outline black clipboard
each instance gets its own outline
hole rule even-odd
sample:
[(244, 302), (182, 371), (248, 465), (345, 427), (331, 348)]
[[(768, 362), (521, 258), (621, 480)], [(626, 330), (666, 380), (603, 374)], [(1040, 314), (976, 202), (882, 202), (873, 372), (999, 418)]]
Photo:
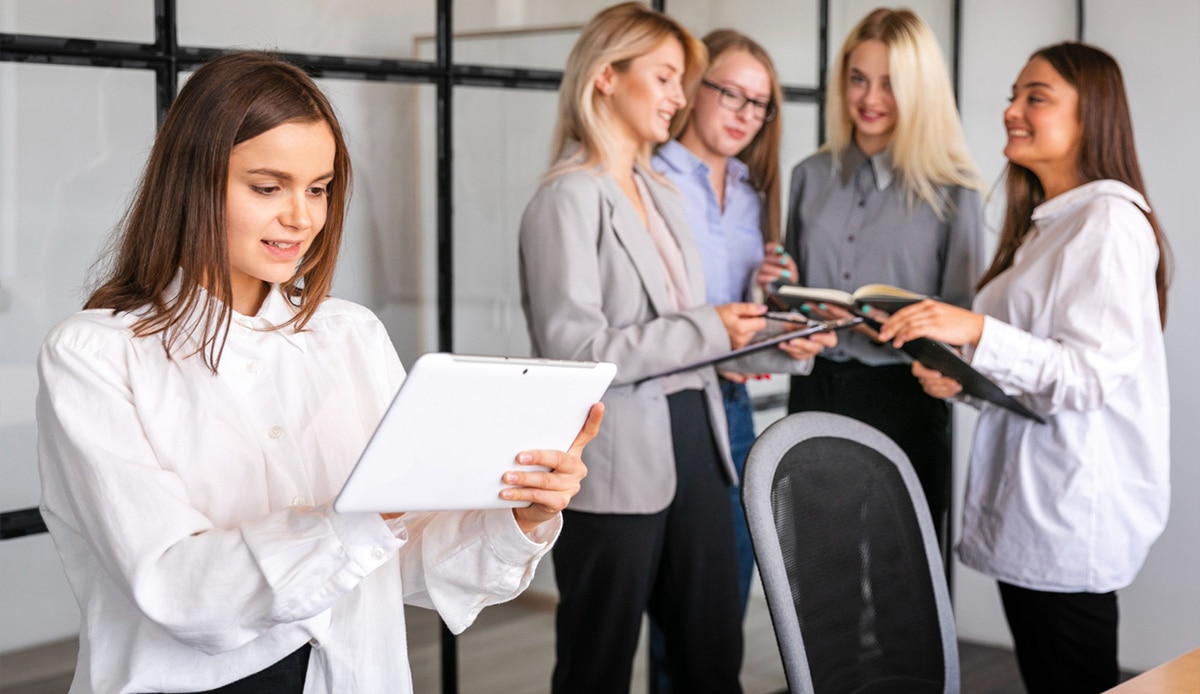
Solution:
[(779, 323), (799, 325), (802, 327), (786, 330), (772, 330), (764, 331), (765, 335), (740, 348), (732, 350), (717, 357), (693, 362), (676, 368), (639, 379), (637, 383), (689, 371), (749, 354), (798, 338), (807, 337), (818, 333), (847, 328), (863, 323), (864, 319), (860, 316), (828, 321), (819, 321), (805, 318), (800, 313), (789, 313), (788, 317), (767, 315), (768, 319)]

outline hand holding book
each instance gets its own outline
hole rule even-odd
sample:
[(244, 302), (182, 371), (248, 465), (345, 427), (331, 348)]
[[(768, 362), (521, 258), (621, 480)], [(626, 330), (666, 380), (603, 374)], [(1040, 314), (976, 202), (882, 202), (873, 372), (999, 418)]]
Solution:
[(936, 301), (926, 300), (898, 310), (885, 321), (879, 331), (879, 340), (890, 341), (894, 347), (900, 348), (906, 342), (923, 337), (958, 346), (977, 345), (982, 335), (984, 320), (982, 315), (959, 307)]
[[(1008, 409), (1040, 423), (1043, 419), (974, 368), (949, 345), (977, 344), (982, 333), (983, 316), (906, 290), (886, 285), (866, 285), (853, 292), (775, 284), (768, 295), (768, 303), (774, 307), (804, 311), (828, 313), (836, 308), (861, 318), (864, 324), (878, 332), (878, 339), (903, 351), (926, 368), (960, 384), (965, 393)], [(935, 391), (948, 390), (947, 383), (939, 381)]]

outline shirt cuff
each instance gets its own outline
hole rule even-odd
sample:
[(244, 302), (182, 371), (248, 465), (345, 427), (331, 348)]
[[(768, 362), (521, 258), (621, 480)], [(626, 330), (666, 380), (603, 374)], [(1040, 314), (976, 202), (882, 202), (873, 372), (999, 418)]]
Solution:
[(543, 523), (527, 534), (522, 532), (511, 509), (497, 509), (485, 512), (484, 521), (484, 532), (490, 547), (503, 562), (516, 566), (524, 566), (550, 549), (562, 528), (562, 518), (561, 514)]

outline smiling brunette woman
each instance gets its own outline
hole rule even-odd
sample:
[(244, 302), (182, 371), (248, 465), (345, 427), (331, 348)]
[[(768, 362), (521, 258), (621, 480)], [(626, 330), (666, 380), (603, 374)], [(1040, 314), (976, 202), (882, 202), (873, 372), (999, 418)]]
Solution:
[[(1003, 120), (1008, 136), (1007, 212), (995, 261), (981, 281), (973, 312), (929, 300), (899, 311), (883, 326), (879, 337), (900, 343), (923, 336), (965, 347), (973, 365), (1046, 419), (1044, 425), (983, 403), (972, 447), (959, 556), (965, 564), (997, 579), (1025, 685), (1031, 693), (1099, 693), (1117, 684), (1118, 590), (1131, 583), (1166, 522), (1169, 499), (1169, 392), (1162, 329), (1165, 322), (1168, 256), (1165, 240), (1146, 199), (1122, 76), (1114, 59), (1097, 47), (1066, 42), (1037, 51), (1018, 76)], [(959, 383), (915, 364), (914, 372), (930, 395), (945, 398), (959, 393)]]
[(608, 421), (589, 457), (590, 473), (568, 517), (553, 559), (560, 595), (553, 691), (562, 694), (628, 691), (642, 617), (649, 610), (668, 638), (667, 665), (681, 692), (738, 692), (742, 644), (729, 484), (735, 480), (720, 390), (711, 366), (663, 378), (648, 378), (694, 362), (715, 358), (744, 343), (765, 325), (764, 306), (737, 302), (713, 306), (706, 302), (703, 268), (676, 193), (650, 166), (651, 147), (668, 140), (671, 121), (696, 85), (705, 61), (705, 47), (673, 19), (632, 1), (602, 11), (586, 25), (568, 59), (562, 83), (553, 164), (521, 219), (520, 258), (524, 310), (536, 356), (611, 361), (619, 366), (615, 382), (603, 399)]
[(560, 515), (586, 472), (579, 453), (600, 424), (598, 405), (569, 452), (533, 451), (518, 456), (518, 463), (546, 465), (550, 472), (521, 472), (511, 499), (532, 501), (528, 508), (413, 514), (334, 513), (331, 504), (406, 374), (382, 324), (362, 306), (329, 297), (349, 192), (351, 167), (340, 127), (329, 102), (303, 70), (264, 54), (236, 52), (199, 67), (173, 103), (153, 146), (141, 185), (117, 240), (112, 270), (81, 311), (54, 328), (41, 348), (37, 413), (43, 514), (81, 609), (80, 647), (72, 693), (191, 692), (262, 694), (411, 692), (403, 604), (434, 608), (456, 633), (466, 628), (485, 605), (510, 599), (524, 589), (561, 526)]

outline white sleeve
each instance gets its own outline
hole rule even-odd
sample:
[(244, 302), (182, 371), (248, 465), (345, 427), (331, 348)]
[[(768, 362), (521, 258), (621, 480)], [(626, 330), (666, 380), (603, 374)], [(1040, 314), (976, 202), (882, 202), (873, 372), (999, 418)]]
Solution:
[[(1033, 300), (1051, 302), (1050, 335), (1041, 337), (989, 316), (972, 358), (972, 365), (1010, 391), (1024, 393), (1033, 409), (1045, 415), (1066, 410), (1087, 411), (1102, 408), (1110, 394), (1137, 370), (1142, 358), (1147, 329), (1157, 326), (1157, 302), (1153, 279), (1158, 256), (1152, 231), (1143, 214), (1131, 204), (1108, 205), (1104, 215), (1093, 215), (1059, 255), (1052, 296)], [(1148, 320), (1147, 311), (1154, 311), (1154, 320)]]
[(411, 513), (401, 517), (408, 534), (408, 544), (401, 550), (401, 566), (406, 603), (437, 610), (453, 633), (460, 633), (468, 627), (484, 607), (512, 599), (528, 586), (539, 562), (556, 540), (562, 524), (561, 515), (543, 524), (528, 535), (522, 533), (510, 509), (495, 509), (485, 511), (422, 513)]
[[(130, 386), (129, 371), (139, 367), (127, 333), (58, 330), (47, 339), (39, 360), (40, 389), (38, 394), (39, 458), (43, 492), (42, 511), (69, 571), (100, 571), (148, 618), (177, 639), (209, 654), (240, 647), (278, 624), (307, 619), (328, 609), (364, 577), (393, 557), (404, 543), (376, 514), (336, 514), (328, 507), (295, 507), (269, 513), (231, 527), (218, 527), (191, 503), (188, 489), (169, 461), (158, 459), (143, 429), (143, 421), (160, 413), (138, 411)], [(190, 426), (204, 426), (193, 417)]]

